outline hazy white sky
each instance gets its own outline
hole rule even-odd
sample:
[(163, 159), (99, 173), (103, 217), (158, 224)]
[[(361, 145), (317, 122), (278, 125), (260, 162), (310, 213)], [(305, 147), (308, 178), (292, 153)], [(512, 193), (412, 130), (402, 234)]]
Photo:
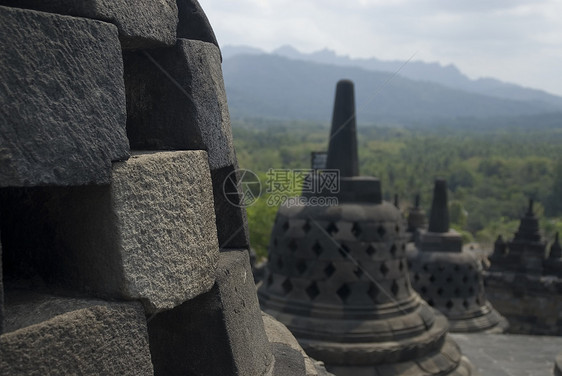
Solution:
[(354, 57), (374, 57), (385, 60), (406, 60), (415, 53), (415, 60), (430, 62), (437, 61), (444, 65), (452, 63), (471, 78), (490, 77), (562, 95), (562, 0), (199, 0), (212, 25), (220, 45), (248, 45), (270, 51), (287, 43), (303, 52), (311, 52), (327, 48), (334, 50), (339, 54)]

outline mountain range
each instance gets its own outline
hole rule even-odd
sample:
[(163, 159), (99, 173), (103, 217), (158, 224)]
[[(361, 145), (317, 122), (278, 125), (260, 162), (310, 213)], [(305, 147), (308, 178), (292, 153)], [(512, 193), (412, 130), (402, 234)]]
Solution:
[(230, 111), (233, 118), (263, 118), (328, 122), (331, 117), (335, 85), (342, 77), (355, 81), (356, 95), (357, 119), (360, 124), (401, 124), (405, 125), (439, 123), (460, 119), (527, 116), (551, 114), (559, 115), (562, 123), (562, 98), (539, 90), (527, 88), (490, 78), (472, 80), (463, 74), (453, 65), (443, 66), (437, 63), (389, 61), (374, 59), (354, 59), (326, 50), (305, 54), (289, 46), (284, 46), (270, 53), (248, 46), (226, 46), (222, 48), (223, 72)]

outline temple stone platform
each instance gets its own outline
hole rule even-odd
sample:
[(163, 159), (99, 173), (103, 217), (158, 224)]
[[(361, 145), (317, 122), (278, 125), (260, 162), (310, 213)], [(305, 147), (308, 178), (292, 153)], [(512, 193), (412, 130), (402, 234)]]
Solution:
[(562, 337), (500, 334), (465, 333), (455, 333), (450, 335), (460, 347), (463, 354), (469, 358), (481, 376), (548, 376), (553, 375), (556, 359), (562, 351)]

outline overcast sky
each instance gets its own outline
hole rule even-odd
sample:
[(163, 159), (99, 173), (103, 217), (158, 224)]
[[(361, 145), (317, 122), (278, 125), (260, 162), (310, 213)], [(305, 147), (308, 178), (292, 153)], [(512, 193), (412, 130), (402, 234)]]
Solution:
[(415, 54), (414, 60), (454, 65), (471, 78), (490, 77), (542, 90), (562, 96), (562, 0), (268, 0), (199, 0), (212, 25), (220, 45), (247, 45), (270, 51), (287, 43), (304, 53), (329, 48), (339, 54), (354, 57), (374, 57), (384, 60), (406, 60)]

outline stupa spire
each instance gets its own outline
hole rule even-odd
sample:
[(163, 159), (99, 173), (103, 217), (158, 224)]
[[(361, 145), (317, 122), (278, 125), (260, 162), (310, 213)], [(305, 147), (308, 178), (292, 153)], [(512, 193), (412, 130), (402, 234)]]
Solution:
[(435, 181), (433, 197), (428, 232), (445, 233), (449, 231), (449, 214), (448, 209), (447, 186), (446, 180), (442, 179), (436, 179)]
[(348, 80), (341, 80), (337, 83), (332, 122), (326, 167), (328, 169), (339, 169), (341, 177), (351, 177), (359, 175), (356, 127), (356, 118), (354, 94), (354, 85), (352, 81)]

